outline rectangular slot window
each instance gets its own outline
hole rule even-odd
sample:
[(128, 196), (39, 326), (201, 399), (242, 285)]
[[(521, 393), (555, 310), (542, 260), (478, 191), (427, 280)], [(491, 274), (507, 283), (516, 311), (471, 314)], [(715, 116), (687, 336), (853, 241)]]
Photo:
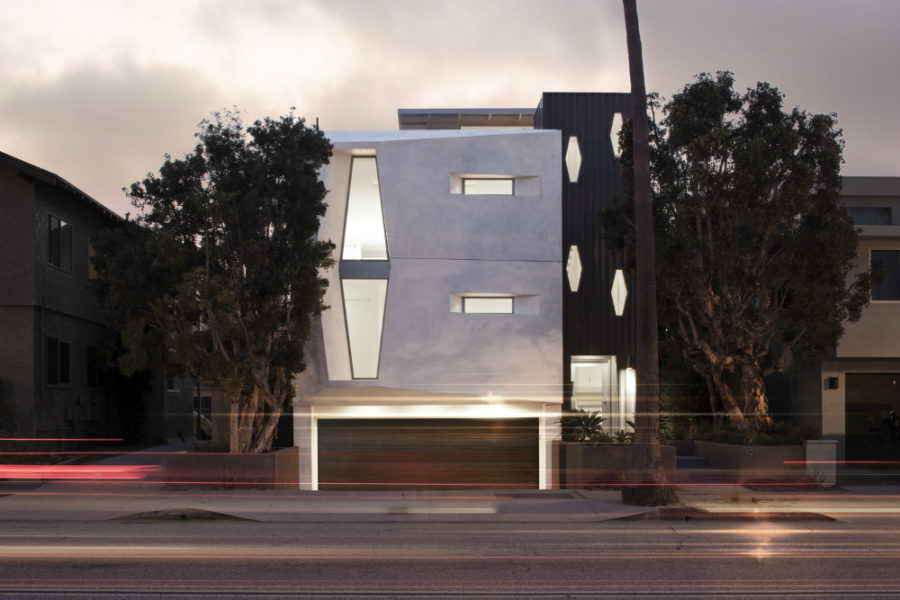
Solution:
[(71, 224), (49, 215), (48, 263), (67, 271), (71, 271), (71, 261), (72, 229)]
[(511, 177), (507, 178), (462, 178), (462, 193), (465, 195), (514, 195), (515, 191), (515, 179)]
[(871, 250), (871, 262), (874, 270), (883, 277), (878, 281), (872, 281), (872, 301), (900, 301), (900, 250)]
[(65, 342), (60, 342), (58, 338), (48, 337), (47, 340), (46, 350), (47, 384), (52, 385), (65, 385), (70, 383), (70, 344)]
[(481, 314), (514, 314), (514, 299), (512, 296), (504, 297), (492, 297), (464, 296), (462, 299), (462, 312), (466, 313)]

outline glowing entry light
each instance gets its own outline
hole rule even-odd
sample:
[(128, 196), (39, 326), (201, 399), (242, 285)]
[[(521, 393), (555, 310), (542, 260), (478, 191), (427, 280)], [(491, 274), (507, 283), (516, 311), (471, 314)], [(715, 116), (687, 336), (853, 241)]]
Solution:
[(14, 479), (27, 480), (31, 479), (52, 480), (88, 480), (97, 481), (120, 480), (140, 480), (159, 470), (160, 466), (110, 465), (0, 465), (0, 479)]
[(611, 291), (611, 295), (613, 302), (615, 314), (620, 317), (623, 315), (627, 297), (628, 294), (623, 272), (621, 269), (617, 269), (615, 273), (614, 279)]

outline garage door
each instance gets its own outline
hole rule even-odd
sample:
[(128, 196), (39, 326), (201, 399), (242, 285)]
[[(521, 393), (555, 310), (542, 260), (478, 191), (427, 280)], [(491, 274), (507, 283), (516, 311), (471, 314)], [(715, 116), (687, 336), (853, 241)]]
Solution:
[(891, 409), (900, 410), (900, 373), (847, 373), (846, 378), (846, 407), (845, 411), (846, 453), (847, 460), (862, 461), (872, 461), (893, 460), (900, 449), (897, 440), (892, 437), (887, 421)]
[(425, 489), (491, 487), (538, 487), (538, 419), (513, 419), (495, 420), (473, 419), (386, 419), (326, 420), (318, 420), (319, 489)]

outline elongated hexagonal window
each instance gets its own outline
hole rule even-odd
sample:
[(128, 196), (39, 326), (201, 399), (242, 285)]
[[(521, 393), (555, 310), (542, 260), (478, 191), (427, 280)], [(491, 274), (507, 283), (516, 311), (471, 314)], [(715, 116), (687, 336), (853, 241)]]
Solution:
[(621, 269), (617, 269), (615, 273), (611, 291), (611, 295), (616, 316), (623, 316), (626, 302), (628, 293), (623, 272)]
[(580, 285), (580, 280), (582, 272), (582, 265), (577, 245), (571, 245), (567, 261), (566, 268), (567, 277), (569, 282), (570, 290), (573, 292), (577, 292)]
[(576, 136), (570, 136), (567, 147), (565, 158), (565, 162), (567, 169), (569, 181), (573, 183), (577, 182), (580, 173), (580, 169), (582, 161), (582, 157), (578, 140)]
[(619, 134), (622, 128), (623, 122), (623, 114), (618, 112), (613, 115), (610, 133), (610, 138), (614, 155), (617, 159), (621, 153), (619, 145)]
[(342, 256), (342, 260), (387, 260), (387, 248), (377, 167), (375, 157), (353, 157), (348, 195), (347, 209)]

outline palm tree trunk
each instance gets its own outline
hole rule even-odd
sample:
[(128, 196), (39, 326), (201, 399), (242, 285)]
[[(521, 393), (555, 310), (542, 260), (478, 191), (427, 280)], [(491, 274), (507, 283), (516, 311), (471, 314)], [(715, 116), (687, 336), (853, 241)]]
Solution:
[(633, 133), (636, 249), (636, 275), (637, 347), (636, 370), (637, 381), (634, 447), (631, 466), (622, 489), (622, 500), (628, 504), (649, 505), (669, 504), (676, 501), (674, 489), (667, 481), (661, 467), (661, 452), (659, 442), (658, 344), (655, 269), (655, 255), (649, 161), (649, 127), (647, 115), (647, 102), (636, 0), (623, 0), (625, 19), (630, 76)]

